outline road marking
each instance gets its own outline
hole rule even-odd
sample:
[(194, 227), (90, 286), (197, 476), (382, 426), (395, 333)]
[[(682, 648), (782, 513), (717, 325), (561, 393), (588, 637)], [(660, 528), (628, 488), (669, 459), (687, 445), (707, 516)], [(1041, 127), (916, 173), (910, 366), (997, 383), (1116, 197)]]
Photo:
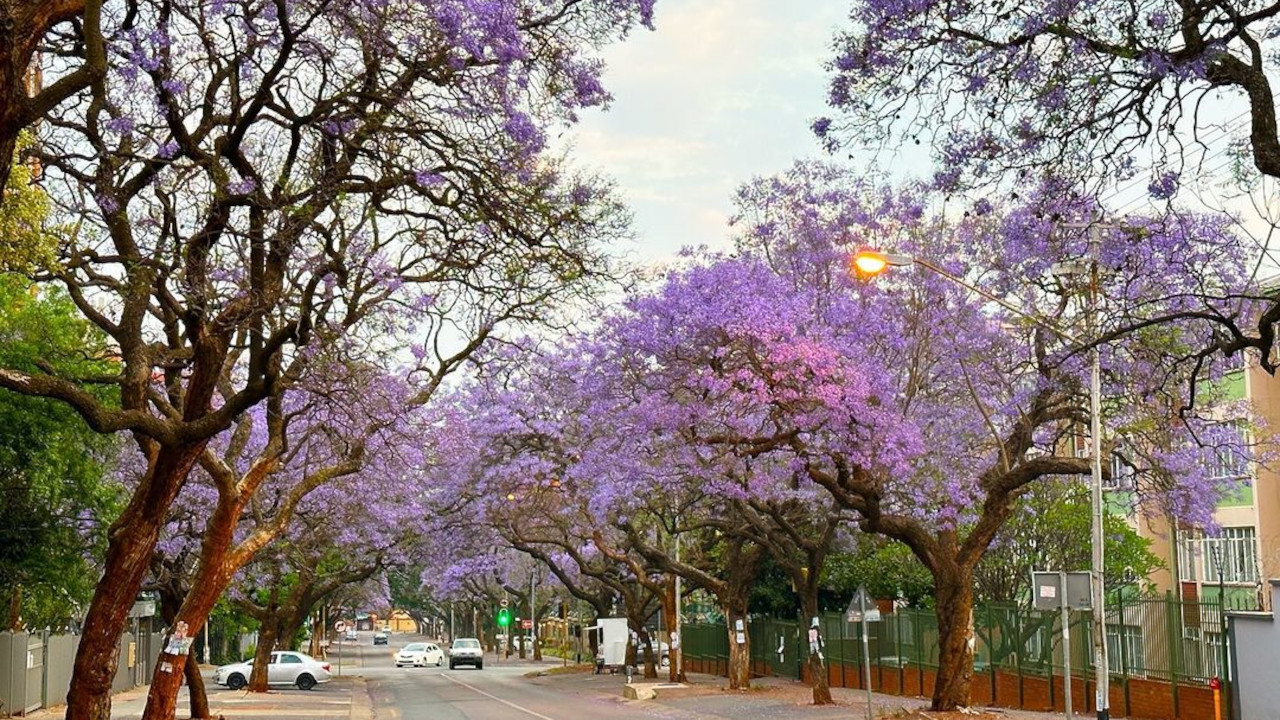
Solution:
[(554, 720), (554, 719), (523, 707), (479, 689), (461, 680), (456, 679), (452, 675), (442, 674), (441, 676), (453, 682), (469, 689), (477, 693), (541, 720)]

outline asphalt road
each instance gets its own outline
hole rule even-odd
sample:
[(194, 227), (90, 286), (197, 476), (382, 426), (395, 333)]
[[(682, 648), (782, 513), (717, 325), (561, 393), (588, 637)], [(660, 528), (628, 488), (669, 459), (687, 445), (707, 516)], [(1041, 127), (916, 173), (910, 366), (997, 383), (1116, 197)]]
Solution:
[(410, 640), (393, 637), (389, 651), (378, 654), (365, 649), (361, 662), (361, 671), (371, 695), (375, 720), (582, 720), (631, 720), (673, 716), (659, 708), (630, 706), (615, 698), (603, 697), (594, 692), (580, 693), (557, 686), (549, 687), (530, 682), (524, 675), (538, 668), (530, 664), (498, 659), (487, 653), (483, 671), (467, 667), (449, 670), (447, 664), (441, 668), (395, 668), (391, 658), (394, 651)]

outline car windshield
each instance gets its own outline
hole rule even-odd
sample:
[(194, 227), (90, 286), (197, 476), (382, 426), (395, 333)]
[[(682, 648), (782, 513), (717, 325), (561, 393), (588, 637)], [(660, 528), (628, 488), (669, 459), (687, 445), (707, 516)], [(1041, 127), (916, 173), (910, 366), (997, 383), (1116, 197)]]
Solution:
[(426, 646), (422, 643), (412, 643), (404, 647), (404, 651), (408, 652), (419, 651), (424, 650)]
[(459, 639), (453, 643), (453, 647), (459, 648), (470, 649), (479, 648), (480, 646), (479, 641), (474, 639)]

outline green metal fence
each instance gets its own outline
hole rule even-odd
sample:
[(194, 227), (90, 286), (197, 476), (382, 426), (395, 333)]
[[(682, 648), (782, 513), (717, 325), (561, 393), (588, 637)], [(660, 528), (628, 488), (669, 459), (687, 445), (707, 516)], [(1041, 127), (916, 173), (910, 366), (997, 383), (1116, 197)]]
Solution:
[[(1117, 678), (1139, 678), (1203, 686), (1214, 676), (1230, 681), (1227, 669), (1223, 609), (1217, 598), (1186, 602), (1171, 593), (1161, 597), (1118, 598), (1107, 606), (1107, 636), (1110, 671)], [(974, 608), (974, 625), (976, 636), (975, 673), (1010, 671), (1019, 675), (1047, 677), (1064, 674), (1066, 652), (1070, 652), (1072, 676), (1088, 678), (1093, 675), (1090, 613), (1070, 612), (1070, 649), (1063, 648), (1060, 612), (1038, 611), (1024, 607), (992, 605)], [(901, 608), (868, 625), (868, 653), (872, 666), (882, 669), (936, 669), (938, 664), (938, 624), (933, 609)], [(798, 677), (807, 647), (807, 624), (792, 619), (756, 618), (750, 624), (751, 658), (780, 676)], [(860, 626), (846, 623), (840, 613), (828, 613), (819, 618), (827, 660), (856, 668), (862, 661)], [(729, 636), (723, 624), (685, 624), (684, 629), (685, 655), (689, 658), (727, 664)]]

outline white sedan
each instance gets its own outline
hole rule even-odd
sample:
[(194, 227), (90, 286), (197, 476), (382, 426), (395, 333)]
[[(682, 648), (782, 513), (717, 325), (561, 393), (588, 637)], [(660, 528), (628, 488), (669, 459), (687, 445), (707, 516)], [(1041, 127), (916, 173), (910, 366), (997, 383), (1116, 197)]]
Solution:
[(444, 660), (444, 653), (436, 644), (416, 642), (407, 645), (394, 656), (396, 667), (402, 667), (407, 665), (419, 667), (430, 665), (441, 666)]
[[(268, 668), (268, 685), (295, 685), (302, 690), (309, 690), (317, 684), (330, 681), (330, 664), (318, 661), (303, 652), (281, 651), (272, 653)], [(252, 660), (221, 666), (214, 672), (214, 682), (235, 690), (241, 689), (247, 685), (252, 671)]]

